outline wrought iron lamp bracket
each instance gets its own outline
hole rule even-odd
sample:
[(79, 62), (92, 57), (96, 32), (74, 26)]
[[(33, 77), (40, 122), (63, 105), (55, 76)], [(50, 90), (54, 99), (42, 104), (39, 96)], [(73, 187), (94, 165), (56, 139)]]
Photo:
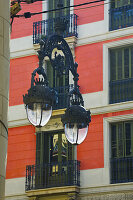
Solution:
[(68, 73), (70, 70), (72, 74), (74, 82), (74, 89), (69, 92), (68, 99), (68, 105), (84, 105), (84, 102), (81, 94), (79, 90), (78, 79), (79, 81), (79, 75), (77, 72), (78, 63), (74, 63), (73, 56), (71, 52), (70, 48), (66, 41), (64, 40), (63, 36), (54, 34), (49, 37), (44, 37), (40, 42), (40, 50), (38, 51), (39, 65), (39, 69), (42, 69), (43, 61), (45, 57), (48, 57), (51, 63), (52, 67), (56, 70), (57, 70), (57, 75), (60, 75), (58, 76)]
[(48, 82), (46, 74), (43, 67), (39, 68), (41, 67), (39, 67), (35, 69), (32, 74), (31, 81), (31, 88), (34, 87), (35, 81), (36, 83), (35, 77), (37, 73), (38, 73), (38, 74), (43, 76), (44, 80), (42, 80), (43, 84), (46, 86), (48, 86)]

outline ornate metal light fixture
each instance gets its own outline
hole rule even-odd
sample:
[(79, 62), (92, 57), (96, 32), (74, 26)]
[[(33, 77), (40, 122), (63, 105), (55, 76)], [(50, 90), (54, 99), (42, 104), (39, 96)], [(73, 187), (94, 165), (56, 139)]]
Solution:
[[(46, 75), (43, 68), (43, 61), (45, 57), (48, 57), (52, 66), (57, 72), (58, 76), (70, 72), (72, 73), (74, 82), (74, 88), (69, 92), (68, 99), (68, 107), (65, 112), (61, 119), (62, 123), (64, 124), (66, 137), (70, 143), (75, 144), (79, 144), (84, 141), (88, 131), (88, 126), (91, 120), (90, 111), (86, 111), (84, 107), (84, 102), (81, 94), (79, 90), (78, 79), (79, 81), (77, 70), (78, 64), (74, 62), (72, 53), (67, 43), (63, 38), (62, 34), (67, 27), (67, 22), (64, 18), (60, 16), (61, 12), (60, 12), (58, 17), (55, 22), (55, 28), (56, 34), (52, 35), (48, 37), (44, 37), (40, 42), (40, 49), (38, 52), (39, 63), (39, 67), (32, 73), (31, 83), (31, 87), (28, 92), (23, 98), (27, 113), (27, 116), (30, 122), (35, 126), (40, 127), (45, 125), (49, 120), (51, 116), (52, 112), (52, 107), (53, 103), (57, 103), (58, 99), (55, 91), (50, 89), (48, 86), (47, 76)], [(43, 80), (35, 80), (36, 73), (43, 76)], [(61, 8), (63, 6), (60, 0), (57, 7)]]
[(79, 79), (79, 74), (78, 76), (77, 69), (78, 65), (79, 64), (75, 63), (73, 71), (74, 79), (74, 89), (71, 90), (68, 96), (68, 101), (70, 106), (66, 109), (65, 113), (62, 117), (61, 120), (64, 125), (65, 129), (65, 133), (66, 137), (71, 144), (79, 144), (83, 142), (87, 135), (88, 131), (88, 127), (91, 120), (90, 113), (90, 111), (86, 111), (84, 107), (84, 102), (81, 94), (79, 90), (79, 87), (77, 83)]
[[(52, 106), (55, 100), (55, 92), (48, 87), (48, 84), (47, 77), (42, 66), (42, 51), (38, 51), (39, 56), (39, 67), (33, 71), (31, 81), (31, 88), (29, 89), (27, 94), (23, 95), (23, 101), (25, 105), (27, 116), (28, 120), (35, 126), (37, 127), (41, 127), (45, 125), (49, 120), (52, 114)], [(35, 77), (37, 73), (43, 77), (35, 80)]]

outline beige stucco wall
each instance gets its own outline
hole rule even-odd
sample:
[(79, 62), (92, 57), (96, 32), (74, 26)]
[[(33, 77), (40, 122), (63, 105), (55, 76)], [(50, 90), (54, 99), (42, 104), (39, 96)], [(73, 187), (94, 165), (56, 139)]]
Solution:
[[(7, 121), (8, 101), (9, 81), (9, 64), (10, 60), (9, 51), (9, 39), (10, 19), (10, 9), (9, 11), (10, 5), (10, 1), (8, 0), (0, 0), (0, 119), (4, 124), (7, 128)], [(4, 199), (5, 185), (5, 179), (6, 165), (7, 145), (7, 132), (1, 122), (0, 123), (0, 199), (2, 200)]]

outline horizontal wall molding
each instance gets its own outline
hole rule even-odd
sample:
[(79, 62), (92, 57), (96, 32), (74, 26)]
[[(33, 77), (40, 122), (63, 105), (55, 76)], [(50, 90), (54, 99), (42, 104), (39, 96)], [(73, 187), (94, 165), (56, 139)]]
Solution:
[[(26, 113), (24, 106), (24, 104), (20, 104), (22, 105), (11, 106), (9, 107), (8, 118), (8, 126), (9, 128), (21, 126), (30, 125), (30, 123), (27, 118)], [(109, 105), (105, 106), (90, 108), (89, 107), (89, 96), (88, 98), (86, 96), (85, 103), (86, 105), (87, 103), (87, 99), (88, 99), (88, 105), (84, 107), (86, 108), (86, 109), (91, 111), (91, 115), (98, 115), (108, 113), (117, 112), (127, 110), (132, 110), (133, 108), (133, 101), (120, 103), (114, 104)], [(64, 113), (64, 109), (60, 109), (62, 110), (53, 111), (53, 112), (52, 116), (55, 117), (60, 115)], [(97, 98), (96, 98), (98, 102), (99, 102)], [(84, 95), (83, 96), (84, 98)]]
[[(96, 22), (78, 26), (79, 36), (78, 38), (73, 37), (67, 38), (66, 39), (67, 42), (70, 43), (70, 48), (73, 50), (74, 47), (76, 47), (93, 43), (96, 43), (109, 40), (116, 39), (121, 37), (132, 36), (133, 34), (133, 27), (129, 27), (112, 31), (109, 32), (107, 29), (102, 29), (105, 25), (106, 24), (103, 19), (103, 21)], [(12, 59), (27, 56), (32, 55), (36, 55), (36, 49), (40, 46), (38, 45), (33, 46), (32, 35), (30, 36), (13, 39), (11, 40), (10, 47), (11, 45), (10, 54), (10, 58)], [(101, 27), (102, 31), (98, 33), (97, 30), (100, 30), (96, 27)], [(90, 32), (90, 33), (88, 32), (89, 30)], [(94, 26), (93, 28), (91, 27)], [(98, 34), (93, 34), (96, 33)]]
[[(89, 35), (85, 37), (81, 37), (81, 38), (79, 37), (77, 41), (77, 45), (75, 46), (80, 46), (94, 43), (98, 43), (103, 41), (107, 41), (110, 40), (124, 37), (131, 36), (133, 35), (133, 27), (127, 27), (129, 28), (125, 28), (112, 31), (108, 31), (100, 34), (94, 35), (94, 34), (89, 36)], [(84, 27), (83, 27), (84, 29), (86, 28)]]
[[(10, 53), (10, 59), (14, 59), (16, 58), (29, 56), (33, 55), (37, 55), (37, 51), (40, 47), (40, 45), (38, 44), (33, 45), (32, 36), (26, 36), (28, 37), (23, 37), (15, 39), (12, 39), (10, 43), (11, 48)], [(70, 48), (74, 56), (74, 49), (76, 45), (77, 41), (77, 38), (74, 36), (66, 38), (65, 39), (69, 45)]]
[(127, 110), (133, 110), (133, 101), (128, 101), (130, 102), (125, 102), (113, 104), (110, 104), (106, 106), (101, 107), (91, 108), (91, 114), (94, 115), (109, 113), (122, 111)]
[(20, 104), (22, 105), (11, 106), (9, 107), (8, 116), (8, 128), (17, 127), (19, 126), (30, 125), (30, 123), (27, 118), (26, 114), (26, 110), (25, 109), (24, 104)]
[(94, 169), (90, 169), (84, 170), (80, 170), (80, 188), (83, 189), (89, 187), (97, 187), (103, 185), (109, 185), (110, 182), (109, 177), (109, 172), (108, 168), (98, 168)]
[(25, 195), (25, 177), (21, 177), (23, 178), (16, 178), (10, 179), (6, 179), (5, 186), (5, 195), (6, 197), (19, 196)]
[(133, 183), (131, 182), (132, 183), (127, 183), (115, 184), (105, 185), (97, 187), (90, 187), (82, 188), (81, 186), (80, 191), (80, 193), (83, 194), (88, 194), (86, 193), (91, 194), (96, 194), (109, 193), (124, 192), (129, 192), (130, 190), (130, 193), (133, 189)]

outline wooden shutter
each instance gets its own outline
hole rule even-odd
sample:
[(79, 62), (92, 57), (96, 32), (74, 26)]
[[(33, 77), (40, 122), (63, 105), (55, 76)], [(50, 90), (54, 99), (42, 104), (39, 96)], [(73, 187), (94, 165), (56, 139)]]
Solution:
[(110, 73), (111, 71), (110, 76), (110, 80), (116, 80), (116, 55), (115, 51), (111, 50), (110, 51)]
[(124, 78), (129, 78), (129, 48), (124, 48)]
[(41, 165), (39, 164), (43, 165), (44, 163), (48, 163), (49, 153), (49, 143), (48, 134), (44, 132), (39, 132), (41, 133), (37, 133), (36, 140), (36, 164)]
[[(49, 10), (54, 9), (58, 8), (57, 7), (57, 5), (58, 1), (56, 0), (49, 0)], [(62, 15), (65, 16), (69, 15), (70, 13), (70, 8), (66, 8), (68, 9), (63, 9), (62, 11)], [(50, 12), (49, 14), (49, 18), (53, 18), (58, 17), (58, 11), (54, 12)], [(65, 7), (71, 6), (70, 5), (70, 0), (62, 0), (64, 8)]]
[(127, 122), (115, 123), (111, 125), (111, 157), (114, 158), (120, 158), (124, 157), (133, 156), (133, 122), (131, 121)]

